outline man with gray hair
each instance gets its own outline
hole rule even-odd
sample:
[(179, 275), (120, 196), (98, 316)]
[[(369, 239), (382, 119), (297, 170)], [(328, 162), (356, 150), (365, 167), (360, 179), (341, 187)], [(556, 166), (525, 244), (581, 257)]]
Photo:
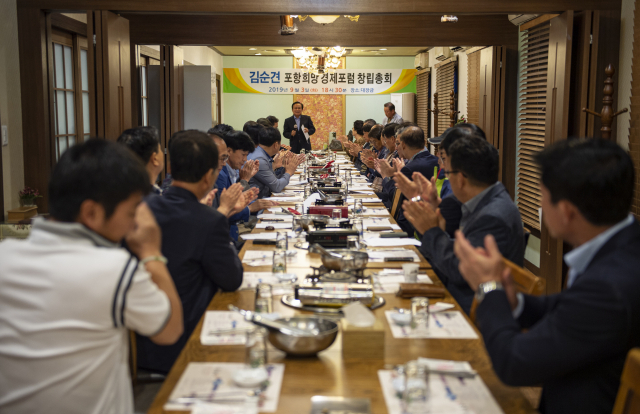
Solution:
[(389, 123), (395, 123), (400, 124), (404, 122), (402, 118), (399, 114), (395, 112), (395, 106), (392, 102), (387, 102), (384, 106), (385, 117), (382, 122), (383, 127)]

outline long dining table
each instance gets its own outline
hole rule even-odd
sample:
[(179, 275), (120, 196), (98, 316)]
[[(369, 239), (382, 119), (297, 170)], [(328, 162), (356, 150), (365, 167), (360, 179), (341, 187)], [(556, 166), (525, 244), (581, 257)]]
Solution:
[[(467, 361), (478, 374), (502, 410), (507, 414), (523, 414), (536, 412), (518, 388), (507, 386), (500, 381), (494, 372), (480, 334), (474, 326), (479, 339), (418, 339), (394, 338), (385, 316), (385, 310), (410, 307), (410, 299), (403, 299), (391, 293), (382, 293), (387, 304), (371, 312), (384, 324), (384, 358), (375, 359), (367, 358), (343, 358), (340, 333), (332, 345), (314, 357), (291, 357), (269, 345), (268, 354), (268, 363), (282, 363), (285, 367), (276, 413), (311, 413), (311, 397), (316, 396), (332, 396), (370, 399), (372, 414), (388, 413), (377, 372), (422, 357), (460, 361)], [(200, 338), (204, 319), (204, 314), (165, 380), (148, 412), (152, 414), (186, 412), (164, 410), (164, 405), (190, 362), (245, 362), (245, 345), (203, 345)], [(249, 311), (254, 309), (255, 290), (240, 290), (233, 292), (218, 292), (208, 306), (207, 311), (228, 310), (230, 304)], [(312, 273), (311, 267), (321, 266), (321, 256), (302, 250), (297, 254), (305, 256), (287, 265), (287, 272), (302, 278)], [(407, 247), (418, 254), (420, 271), (427, 274), (436, 286), (443, 286), (429, 263), (415, 246)], [(364, 275), (370, 275), (384, 268), (401, 268), (402, 262), (369, 262)], [(275, 296), (273, 311), (285, 316), (312, 313), (287, 307)], [(248, 239), (239, 253), (241, 260), (249, 250), (273, 251), (276, 246), (256, 244)], [(453, 304), (452, 310), (460, 311), (469, 323), (473, 325), (447, 290), (444, 297), (437, 301)], [(245, 272), (271, 272), (271, 266), (253, 266), (243, 263)], [(366, 204), (374, 208), (384, 208), (383, 204)], [(252, 233), (266, 232), (266, 229), (254, 229)], [(281, 203), (284, 207), (293, 206), (293, 203)], [(391, 217), (387, 216), (391, 223), (396, 223)], [(362, 194), (353, 197), (368, 197)]]

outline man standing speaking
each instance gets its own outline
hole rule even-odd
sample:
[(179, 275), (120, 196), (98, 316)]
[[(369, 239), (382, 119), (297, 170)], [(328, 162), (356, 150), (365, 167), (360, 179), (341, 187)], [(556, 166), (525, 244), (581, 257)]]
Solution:
[(301, 102), (294, 102), (292, 105), (293, 116), (286, 119), (283, 128), (283, 135), (290, 140), (291, 151), (295, 153), (299, 153), (304, 148), (308, 153), (311, 149), (310, 136), (314, 134), (316, 130), (310, 117), (302, 114), (304, 106)]

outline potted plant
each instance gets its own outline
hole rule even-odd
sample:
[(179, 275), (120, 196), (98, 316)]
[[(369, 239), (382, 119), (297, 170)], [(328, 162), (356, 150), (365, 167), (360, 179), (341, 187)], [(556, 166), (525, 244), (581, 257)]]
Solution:
[(19, 192), (19, 197), (21, 206), (26, 207), (32, 207), (36, 206), (35, 202), (36, 198), (42, 197), (37, 189), (33, 189), (29, 187), (25, 187), (24, 189)]

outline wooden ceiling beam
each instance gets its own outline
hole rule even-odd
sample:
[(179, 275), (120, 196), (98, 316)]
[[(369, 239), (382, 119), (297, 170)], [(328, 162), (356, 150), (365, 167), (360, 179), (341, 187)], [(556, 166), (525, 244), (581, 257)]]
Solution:
[(16, 0), (19, 7), (30, 7), (42, 9), (67, 11), (100, 10), (158, 12), (201, 12), (225, 14), (251, 13), (268, 14), (390, 14), (426, 13), (445, 14), (510, 14), (533, 13), (541, 14), (573, 10), (620, 10), (622, 0), (528, 0), (524, 1), (506, 0), (460, 0), (452, 1), (430, 0), (398, 0), (391, 2), (387, 0), (238, 0), (231, 1), (225, 0)]
[(385, 16), (375, 15), (362, 16), (358, 22), (352, 22), (347, 19), (338, 19), (334, 23), (323, 26), (308, 19), (297, 23), (299, 29), (294, 36), (282, 36), (277, 33), (280, 26), (279, 16), (233, 15), (224, 16), (214, 15), (180, 15), (160, 14), (148, 15), (123, 13), (122, 16), (130, 20), (131, 42), (138, 44), (208, 45), (225, 46), (265, 46), (276, 47), (321, 46), (368, 47), (372, 46), (405, 47), (500, 45), (517, 45), (518, 28), (510, 23), (505, 15), (471, 15), (459, 16), (459, 23), (440, 23), (440, 16), (426, 15)]

